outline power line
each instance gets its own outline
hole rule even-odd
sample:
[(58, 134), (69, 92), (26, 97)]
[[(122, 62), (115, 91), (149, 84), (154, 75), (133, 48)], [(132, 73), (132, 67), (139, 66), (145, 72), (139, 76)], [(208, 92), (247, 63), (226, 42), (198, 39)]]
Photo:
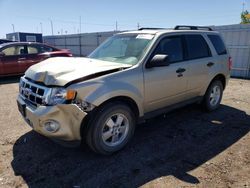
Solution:
[[(60, 24), (63, 29), (74, 30), (74, 33), (81, 33), (82, 31), (82, 26), (83, 24), (89, 26), (101, 26), (99, 27), (86, 27), (85, 33), (86, 32), (104, 30), (113, 30), (114, 26), (116, 31), (117, 31), (122, 28), (124, 30), (140, 28), (142, 25), (146, 27), (146, 26), (151, 27), (155, 26), (156, 27), (170, 27), (170, 25), (161, 20), (155, 20), (148, 18), (146, 18), (142, 20), (140, 19), (136, 21), (138, 22), (133, 23), (133, 20), (127, 20), (119, 21), (119, 25), (117, 19), (115, 22), (115, 27), (113, 22), (108, 22), (104, 23), (106, 22), (101, 23), (95, 22), (82, 22), (82, 19), (80, 15), (79, 20), (63, 20), (59, 18), (60, 19), (49, 19), (50, 23), (51, 30), (51, 34), (54, 35), (54, 29), (59, 29), (60, 31), (60, 28), (54, 28), (54, 23), (58, 23), (57, 26), (60, 23), (66, 23), (65, 25), (61, 24)], [(194, 24), (193, 22), (198, 23), (204, 23), (204, 20), (208, 25), (207, 21), (208, 22), (214, 23), (214, 20), (218, 20), (217, 23), (218, 25), (218, 21), (221, 22), (225, 21), (229, 22), (233, 17), (234, 19), (238, 18), (240, 19), (239, 15), (240, 9), (240, 8), (239, 8), (237, 13), (233, 11), (226, 13), (222, 15), (211, 14), (206, 13), (206, 12), (199, 14), (199, 19), (195, 19), (190, 21), (191, 23), (189, 24)], [(48, 19), (41, 18), (37, 17), (31, 17), (33, 18), (28, 17), (28, 19), (39, 20), (40, 20), (41, 33), (42, 32), (48, 33), (47, 29), (43, 23), (43, 26), (41, 20), (45, 20), (48, 21)], [(178, 18), (176, 22), (182, 22), (182, 18)], [(246, 10), (246, 6), (245, 2), (244, 5), (243, 9)], [(194, 16), (191, 16), (190, 19), (195, 18)], [(13, 33), (15, 30), (14, 25), (13, 28)], [(23, 16), (19, 15), (21, 16), (19, 17), (25, 17)], [(73, 29), (68, 29), (71, 28)]]

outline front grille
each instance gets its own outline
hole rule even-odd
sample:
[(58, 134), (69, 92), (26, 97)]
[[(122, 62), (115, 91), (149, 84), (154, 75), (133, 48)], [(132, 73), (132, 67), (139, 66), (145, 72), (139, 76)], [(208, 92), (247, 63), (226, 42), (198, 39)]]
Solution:
[(20, 81), (19, 90), (20, 96), (29, 104), (36, 107), (40, 105), (46, 104), (45, 103), (50, 93), (50, 88), (45, 87), (34, 83), (28, 80), (23, 77), (22, 77)]

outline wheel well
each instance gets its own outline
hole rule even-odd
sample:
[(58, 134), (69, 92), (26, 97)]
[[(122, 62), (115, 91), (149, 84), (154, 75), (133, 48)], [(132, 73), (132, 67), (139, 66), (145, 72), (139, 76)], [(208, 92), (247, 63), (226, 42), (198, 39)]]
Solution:
[(88, 113), (86, 117), (82, 120), (80, 131), (82, 139), (83, 138), (85, 138), (87, 133), (89, 121), (93, 118), (96, 111), (102, 106), (107, 104), (108, 103), (117, 102), (121, 102), (128, 105), (135, 113), (136, 119), (140, 118), (139, 117), (139, 109), (135, 101), (132, 99), (128, 97), (124, 96), (118, 96), (120, 97), (115, 97), (108, 100), (104, 102), (97, 107), (92, 111)]
[(133, 113), (134, 111), (137, 119), (139, 116), (139, 109), (135, 101), (129, 97), (123, 96), (117, 96), (119, 97), (114, 97), (104, 102), (100, 105), (96, 108), (98, 108), (108, 103), (117, 102), (121, 102), (129, 106), (133, 111)]
[(219, 74), (217, 75), (216, 75), (210, 83), (210, 84), (215, 80), (220, 80), (222, 82), (223, 88), (224, 90), (226, 86), (226, 79), (224, 75), (223, 74)]

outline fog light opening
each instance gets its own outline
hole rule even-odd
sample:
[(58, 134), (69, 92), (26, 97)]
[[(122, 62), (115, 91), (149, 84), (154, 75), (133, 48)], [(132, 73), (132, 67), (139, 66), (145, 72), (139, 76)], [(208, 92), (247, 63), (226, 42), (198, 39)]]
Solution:
[(27, 119), (25, 119), (28, 125), (32, 128), (33, 128), (33, 124), (30, 120), (26, 118)]
[(59, 130), (60, 126), (58, 122), (54, 120), (50, 120), (46, 121), (43, 125), (44, 128), (47, 132), (54, 133)]

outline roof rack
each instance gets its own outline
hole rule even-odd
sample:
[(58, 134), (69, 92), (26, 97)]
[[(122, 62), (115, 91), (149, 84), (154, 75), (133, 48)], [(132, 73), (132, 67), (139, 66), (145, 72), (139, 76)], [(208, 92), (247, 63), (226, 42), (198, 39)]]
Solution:
[(138, 29), (139, 30), (162, 30), (166, 28), (153, 28), (147, 27), (143, 27)]
[(183, 30), (189, 28), (187, 29), (194, 30), (204, 30), (213, 31), (213, 29), (209, 27), (199, 26), (192, 26), (182, 25), (178, 25), (173, 29), (176, 30)]

